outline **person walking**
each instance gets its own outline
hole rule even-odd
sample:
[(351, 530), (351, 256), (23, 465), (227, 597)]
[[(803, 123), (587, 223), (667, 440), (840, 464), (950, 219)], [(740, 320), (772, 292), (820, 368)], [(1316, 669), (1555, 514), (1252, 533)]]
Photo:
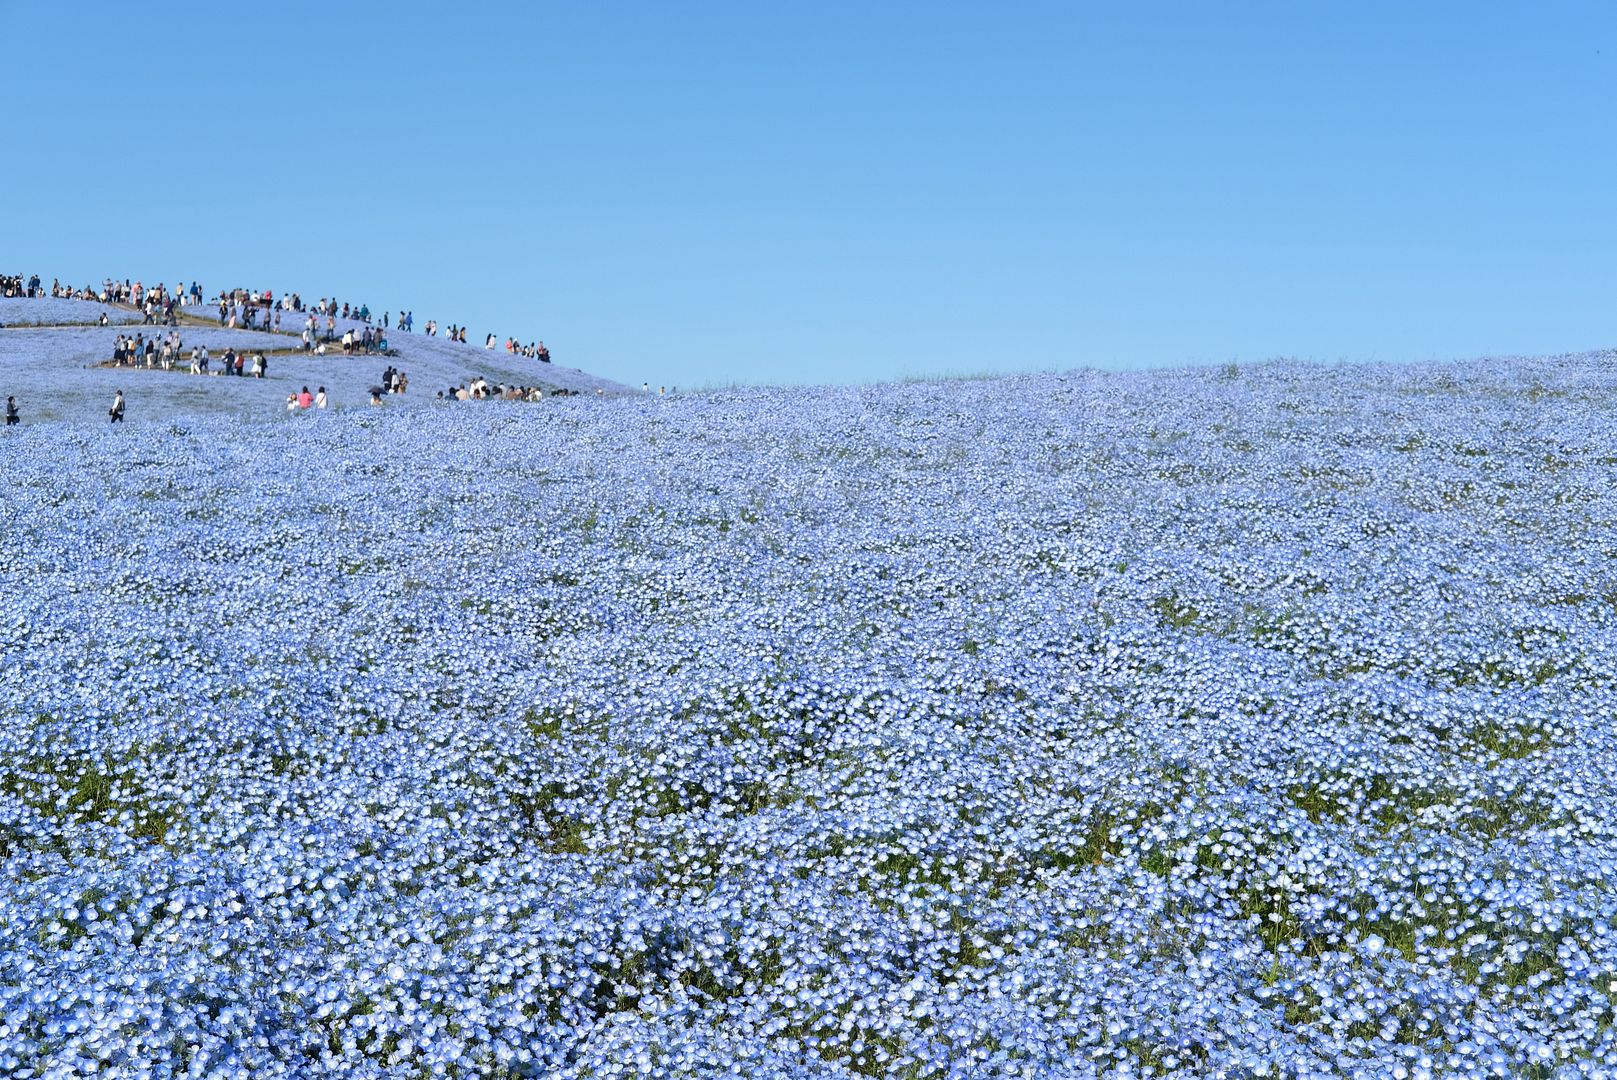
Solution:
[(327, 395), (325, 387), (321, 386), (318, 389), (314, 400), (316, 408), (322, 410), (326, 408), (328, 403)]
[(125, 398), (120, 388), (115, 393), (114, 401), (109, 411), (110, 422), (115, 424), (123, 422), (125, 409)]
[(20, 423), (20, 418), (16, 401), (15, 396), (8, 396), (6, 405), (5, 420), (6, 426), (12, 426)]

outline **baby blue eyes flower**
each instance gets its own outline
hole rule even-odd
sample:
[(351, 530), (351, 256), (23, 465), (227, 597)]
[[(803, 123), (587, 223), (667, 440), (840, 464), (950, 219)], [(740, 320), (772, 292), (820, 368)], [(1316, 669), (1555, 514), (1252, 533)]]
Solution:
[(1605, 391), (1607, 357), (1455, 368), (1309, 368), (1051, 377), (694, 397), (332, 415), (318, 425), (201, 416), (131, 424), (109, 455), (103, 434), (66, 422), (0, 442), (7, 538), (0, 566), (0, 1071), (19, 1075), (145, 1067), (155, 1075), (1318, 1076), (1607, 1075), (1617, 1054), (1609, 1016), (1617, 982), (1610, 609), (1603, 534), (1611, 426), (1602, 412), (1527, 407)]

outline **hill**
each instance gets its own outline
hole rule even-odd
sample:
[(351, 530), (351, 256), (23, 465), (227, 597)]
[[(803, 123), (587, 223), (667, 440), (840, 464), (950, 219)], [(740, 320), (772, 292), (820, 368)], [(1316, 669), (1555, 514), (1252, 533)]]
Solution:
[[(215, 357), (228, 348), (266, 351), (269, 372), (263, 380), (191, 376), (185, 368), (175, 371), (99, 367), (111, 357), (114, 339), (120, 334), (166, 334), (167, 327), (139, 326), (140, 314), (131, 308), (81, 300), (0, 298), (0, 398), (15, 394), (27, 420), (103, 419), (116, 388), (125, 391), (130, 423), (199, 413), (272, 414), (283, 410), (288, 393), (325, 384), (334, 406), (365, 405), (385, 366), (390, 364), (409, 374), (410, 392), (386, 398), (388, 408), (413, 408), (429, 403), (438, 393), (481, 376), (494, 383), (569, 390), (593, 396), (629, 393), (628, 387), (555, 363), (543, 363), (419, 333), (389, 332), (388, 343), (397, 356), (349, 357), (334, 349), (325, 356), (297, 353), (303, 315), (287, 312), (282, 334), (219, 327), (216, 319), (198, 317), (216, 309), (190, 307), (178, 330), (186, 352), (194, 345), (206, 346)], [(338, 319), (337, 334), (364, 326), (359, 321)], [(96, 325), (104, 311), (113, 325)]]

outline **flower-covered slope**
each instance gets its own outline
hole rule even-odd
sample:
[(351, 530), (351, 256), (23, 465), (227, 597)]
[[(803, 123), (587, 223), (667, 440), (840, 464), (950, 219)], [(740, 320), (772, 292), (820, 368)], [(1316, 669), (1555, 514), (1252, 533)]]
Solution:
[[(436, 395), (480, 376), (500, 385), (538, 386), (592, 396), (614, 396), (629, 392), (623, 385), (558, 363), (543, 363), (476, 346), (418, 334), (389, 333), (388, 341), (394, 355), (344, 356), (336, 343), (325, 356), (299, 353), (302, 316), (286, 312), (282, 334), (185, 323), (173, 329), (180, 337), (184, 356), (176, 371), (99, 367), (111, 358), (116, 337), (138, 334), (163, 341), (172, 328), (147, 325), (89, 325), (105, 309), (114, 322), (135, 317), (130, 309), (71, 300), (0, 299), (0, 398), (15, 396), (26, 422), (103, 420), (115, 390), (122, 389), (128, 402), (128, 422), (134, 425), (205, 413), (269, 417), (281, 414), (288, 394), (325, 385), (334, 406), (365, 405), (385, 366), (393, 366), (410, 376), (409, 393), (387, 397), (387, 407), (398, 409), (434, 404)], [(218, 375), (218, 358), (227, 348), (268, 353), (267, 377), (240, 381)], [(208, 347), (213, 359), (208, 378), (189, 374), (189, 351), (196, 346)], [(207, 308), (189, 308), (188, 317), (209, 313)]]
[(47, 297), (0, 297), (0, 327), (38, 326), (66, 326), (95, 324), (103, 314), (114, 324), (139, 323), (143, 315), (133, 307), (89, 301)]
[(125, 428), (48, 424), (4, 432), (0, 494), (0, 1069), (9, 1074), (376, 1076), (780, 1075), (785, 1076), (1604, 1076), (1617, 1067), (1617, 811), (1613, 356), (1437, 368), (1304, 368), (1064, 377), (448, 410), (352, 413), (294, 425), (202, 418)]

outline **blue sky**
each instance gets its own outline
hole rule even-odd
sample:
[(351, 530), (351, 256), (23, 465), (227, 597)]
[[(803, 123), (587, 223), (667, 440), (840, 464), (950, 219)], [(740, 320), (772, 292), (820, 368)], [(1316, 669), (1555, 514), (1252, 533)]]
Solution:
[(853, 382), (918, 374), (1257, 361), (1274, 356), (1390, 360), (1555, 352), (1617, 345), (1617, 5), (981, 4), (278, 4), (258, 15), (148, 16), (130, 8), (13, 3), (4, 4), (6, 105), (0, 133), (0, 268), (81, 282), (113, 275), (335, 295), (487, 332), (547, 340), (559, 361), (638, 385)]

